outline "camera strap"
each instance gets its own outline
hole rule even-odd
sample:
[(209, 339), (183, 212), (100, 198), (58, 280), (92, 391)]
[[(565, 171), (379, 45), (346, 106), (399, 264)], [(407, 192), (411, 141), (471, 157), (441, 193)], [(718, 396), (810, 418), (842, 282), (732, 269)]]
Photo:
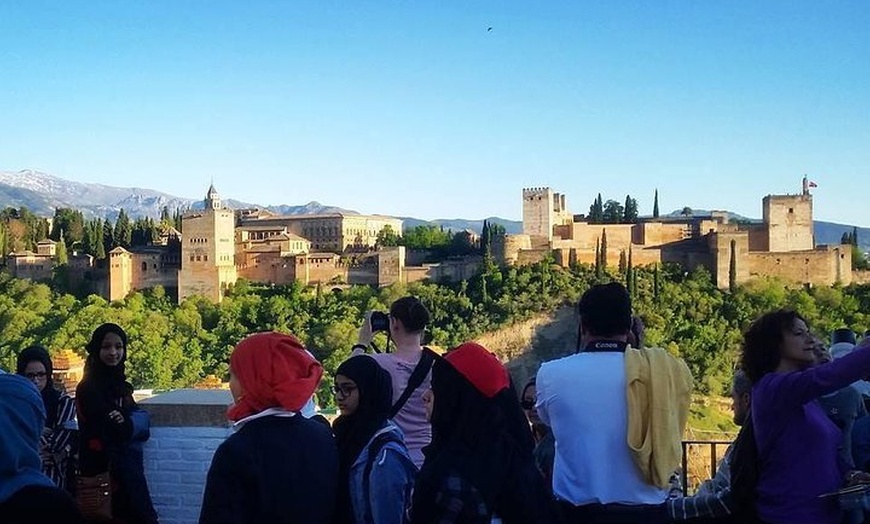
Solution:
[(423, 382), (430, 371), (436, 357), (435, 353), (428, 348), (424, 348), (421, 357), (409, 378), (407, 386), (400, 397), (393, 405), (390, 413), (389, 418), (394, 418), (406, 403), (410, 397), (419, 387)]

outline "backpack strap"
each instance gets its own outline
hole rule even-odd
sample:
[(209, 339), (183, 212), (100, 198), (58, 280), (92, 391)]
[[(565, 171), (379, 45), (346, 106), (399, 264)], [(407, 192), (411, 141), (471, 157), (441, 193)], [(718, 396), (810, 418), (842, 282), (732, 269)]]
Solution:
[(414, 392), (423, 382), (431, 369), (436, 357), (435, 353), (428, 348), (424, 348), (420, 359), (412, 372), (407, 385), (401, 396), (393, 405), (390, 413), (389, 418), (394, 418), (402, 408)]
[(396, 435), (391, 431), (377, 436), (370, 444), (368, 450), (368, 454), (362, 478), (363, 484), (363, 491), (365, 503), (365, 511), (367, 519), (372, 519), (371, 501), (370, 494), (370, 476), (374, 466), (384, 446), (390, 442), (400, 442)]

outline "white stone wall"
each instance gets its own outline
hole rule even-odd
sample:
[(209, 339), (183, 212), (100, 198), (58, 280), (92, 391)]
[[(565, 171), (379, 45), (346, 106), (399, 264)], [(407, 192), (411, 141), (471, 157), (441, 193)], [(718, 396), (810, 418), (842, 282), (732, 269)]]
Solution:
[(215, 450), (231, 432), (231, 427), (152, 427), (150, 439), (144, 447), (145, 472), (150, 492), (161, 524), (194, 524), (198, 522), (207, 473)]

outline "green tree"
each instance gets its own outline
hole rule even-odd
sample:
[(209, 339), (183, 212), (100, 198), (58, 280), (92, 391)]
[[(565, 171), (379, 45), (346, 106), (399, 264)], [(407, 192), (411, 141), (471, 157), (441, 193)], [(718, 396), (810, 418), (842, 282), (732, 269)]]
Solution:
[(422, 250), (444, 248), (448, 248), (452, 239), (452, 232), (444, 230), (442, 227), (430, 225), (420, 225), (406, 231), (403, 237), (403, 243), (410, 249), (418, 249)]
[(736, 241), (732, 239), (730, 243), (730, 250), (729, 273), (729, 291), (733, 293), (737, 286), (737, 268)]
[(620, 203), (614, 200), (609, 200), (604, 204), (603, 223), (612, 224), (617, 224), (621, 222), (624, 214), (624, 208)]
[(113, 237), (115, 244), (128, 249), (131, 245), (132, 239), (132, 225), (128, 216), (122, 207), (117, 218), (113, 232)]
[(64, 266), (68, 264), (69, 260), (66, 244), (64, 237), (63, 232), (61, 232), (59, 241), (57, 241), (55, 248), (55, 254), (56, 260), (58, 265)]
[(85, 222), (82, 212), (71, 208), (57, 208), (52, 222), (51, 231), (49, 236), (52, 240), (59, 241), (61, 236), (63, 236), (67, 246), (73, 246), (83, 241), (85, 236)]
[(378, 233), (376, 241), (376, 247), (392, 247), (400, 245), (401, 238), (397, 234), (390, 225), (385, 225)]
[(653, 218), (658, 220), (659, 216), (659, 206), (658, 191), (656, 188), (655, 192), (653, 210)]
[(588, 219), (588, 222), (592, 224), (598, 224), (604, 222), (604, 208), (601, 194), (599, 193), (590, 208)]
[[(473, 241), (472, 234), (467, 231), (460, 231), (453, 235), (449, 249), (449, 254), (452, 256), (463, 256), (475, 253), (477, 249)], [(492, 257), (491, 247), (486, 252), (485, 256)]]
[(629, 195), (626, 196), (623, 212), (622, 223), (635, 223), (638, 218), (638, 205), (636, 200)]
[(852, 244), (852, 235), (848, 232), (844, 232), (842, 236), (841, 235), (841, 239), (840, 243), (843, 245), (847, 245)]
[(607, 240), (606, 229), (603, 229), (602, 232), (600, 248), (601, 247), (600, 253), (601, 261), (600, 266), (601, 264), (602, 269), (606, 270), (608, 263), (608, 247)]
[(5, 263), (5, 257), (9, 254), (8, 243), (8, 235), (6, 222), (0, 221), (0, 263)]
[(113, 228), (111, 223), (107, 218), (102, 222), (103, 226), (102, 234), (104, 255), (105, 255), (115, 247), (115, 236)]
[(853, 263), (853, 268), (860, 270), (865, 270), (870, 268), (870, 264), (868, 264), (867, 258), (857, 245), (851, 245), (851, 251)]
[(103, 225), (102, 220), (96, 219), (91, 226), (91, 234), (93, 238), (91, 246), (87, 250), (98, 260), (102, 260), (106, 258), (106, 254), (105, 247), (102, 236), (103, 232)]
[(603, 274), (603, 268), (601, 262), (601, 253), (600, 238), (596, 238), (595, 260), (594, 267), (596, 277), (600, 278)]

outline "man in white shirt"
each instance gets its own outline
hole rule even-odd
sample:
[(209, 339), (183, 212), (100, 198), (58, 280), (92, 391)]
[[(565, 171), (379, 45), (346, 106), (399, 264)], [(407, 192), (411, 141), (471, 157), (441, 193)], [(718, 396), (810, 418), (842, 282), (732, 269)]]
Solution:
[(639, 468), (634, 463), (627, 441), (628, 422), (627, 389), (624, 355), (631, 326), (631, 302), (625, 287), (617, 283), (593, 286), (583, 296), (578, 305), (580, 320), (580, 346), (576, 354), (543, 364), (537, 376), (537, 409), (541, 420), (552, 428), (557, 443), (553, 475), (553, 490), (567, 523), (602, 524), (636, 522), (655, 524), (669, 522), (664, 502), (668, 491), (646, 482)]

